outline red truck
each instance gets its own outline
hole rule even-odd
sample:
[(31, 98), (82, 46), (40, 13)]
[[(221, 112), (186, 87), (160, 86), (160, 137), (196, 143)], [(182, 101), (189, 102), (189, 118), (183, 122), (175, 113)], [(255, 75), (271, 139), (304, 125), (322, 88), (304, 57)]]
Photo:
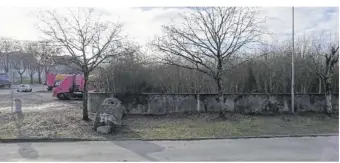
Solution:
[(83, 94), (85, 80), (83, 75), (67, 75), (60, 83), (60, 84), (53, 89), (53, 97), (56, 97), (61, 100), (68, 100), (74, 98), (82, 98)]

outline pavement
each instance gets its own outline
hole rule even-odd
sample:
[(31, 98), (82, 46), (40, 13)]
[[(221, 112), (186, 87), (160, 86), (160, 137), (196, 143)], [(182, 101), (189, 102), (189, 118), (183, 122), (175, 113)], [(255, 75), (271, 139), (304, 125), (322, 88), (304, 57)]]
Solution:
[(267, 138), (241, 139), (206, 140), (196, 141), (96, 141), (74, 142), (60, 142), (38, 143), (4, 143), (0, 144), (0, 161), (80, 161), (171, 161), (335, 161), (339, 161), (339, 140), (338, 136), (331, 136), (329, 137), (311, 137)]

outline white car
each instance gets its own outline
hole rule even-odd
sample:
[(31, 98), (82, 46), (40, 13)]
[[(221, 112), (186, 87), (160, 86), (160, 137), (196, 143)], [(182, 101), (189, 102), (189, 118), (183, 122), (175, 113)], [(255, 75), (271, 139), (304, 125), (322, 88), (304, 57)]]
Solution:
[(17, 92), (32, 92), (32, 87), (31, 89), (30, 85), (26, 84), (20, 84), (17, 88)]

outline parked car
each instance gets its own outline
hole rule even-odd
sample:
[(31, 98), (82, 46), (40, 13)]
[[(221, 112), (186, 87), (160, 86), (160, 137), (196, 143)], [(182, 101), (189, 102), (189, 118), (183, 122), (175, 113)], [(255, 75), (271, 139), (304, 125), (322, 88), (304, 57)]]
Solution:
[(17, 92), (32, 92), (32, 89), (30, 85), (26, 84), (20, 84), (17, 88)]
[(10, 88), (11, 87), (11, 83), (9, 79), (7, 74), (5, 73), (0, 73), (0, 89), (1, 87)]

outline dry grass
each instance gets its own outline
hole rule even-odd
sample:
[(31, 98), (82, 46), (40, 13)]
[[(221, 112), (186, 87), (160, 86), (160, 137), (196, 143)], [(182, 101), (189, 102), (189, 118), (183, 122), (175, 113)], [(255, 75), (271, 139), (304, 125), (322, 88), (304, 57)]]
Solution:
[(176, 139), (199, 138), (218, 138), (230, 136), (247, 136), (270, 135), (308, 134), (333, 133), (338, 133), (338, 117), (330, 117), (323, 115), (312, 114), (301, 116), (282, 115), (280, 116), (256, 116), (238, 115), (230, 116), (225, 120), (220, 120), (216, 119), (217, 115), (211, 114), (197, 114), (193, 115), (185, 115), (179, 116), (173, 115), (161, 117), (153, 117), (131, 116), (126, 118), (127, 126), (121, 130), (123, 131), (117, 134), (117, 138), (122, 136), (135, 138), (137, 137), (147, 139), (153, 138), (157, 139), (178, 138)]
[(0, 124), (1, 122), (0, 131), (0, 138), (13, 138), (22, 137), (29, 138), (27, 137), (42, 138), (95, 138), (99, 136), (91, 130), (92, 122), (86, 122), (82, 120), (82, 113), (80, 109), (70, 109), (68, 110), (56, 110), (47, 112), (43, 112), (33, 111), (24, 113), (23, 119), (21, 121), (17, 116), (10, 113), (0, 113)]
[(81, 120), (82, 114), (80, 109), (69, 109), (67, 110), (59, 110), (47, 112), (30, 112), (24, 113), (24, 117), (21, 123), (18, 120), (18, 118), (9, 113), (0, 113), (0, 138), (4, 139), (9, 138), (31, 137), (38, 138), (75, 138), (98, 139), (136, 138), (149, 139), (165, 139), (188, 138), (208, 138), (232, 136), (245, 136), (268, 135), (303, 134), (338, 133), (338, 117), (330, 117), (318, 114), (311, 114), (300, 116), (285, 115), (277, 116), (260, 116), (238, 115), (228, 116), (227, 120), (222, 120), (216, 119), (217, 115), (211, 114), (178, 115), (156, 116), (136, 116), (130, 115), (125, 117), (123, 122), (124, 126), (114, 135), (100, 135), (92, 130), (92, 126), (93, 122), (86, 122)]

